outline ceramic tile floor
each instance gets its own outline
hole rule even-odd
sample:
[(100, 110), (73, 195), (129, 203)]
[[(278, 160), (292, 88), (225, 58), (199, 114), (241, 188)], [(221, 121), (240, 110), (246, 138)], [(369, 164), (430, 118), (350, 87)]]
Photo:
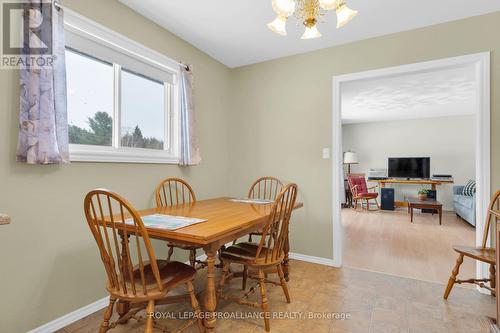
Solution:
[[(271, 311), (279, 315), (291, 317), (299, 313), (303, 316), (316, 315), (343, 314), (349, 318), (343, 320), (334, 318), (318, 319), (297, 318), (293, 319), (271, 319), (271, 332), (280, 333), (284, 332), (367, 333), (418, 332), (425, 333), (471, 333), (488, 332), (481, 319), (485, 316), (493, 317), (495, 312), (495, 298), (481, 294), (470, 288), (455, 287), (447, 301), (443, 300), (444, 285), (348, 268), (339, 269), (293, 260), (291, 264), (291, 279), (289, 286), (292, 301), (291, 305), (286, 303), (281, 288), (277, 286), (269, 285), (268, 290)], [(257, 318), (231, 318), (217, 321), (217, 332), (233, 332), (250, 333), (265, 332), (263, 321)], [(97, 332), (102, 318), (102, 310), (59, 331), (58, 333), (78, 333)], [(222, 301), (218, 305), (218, 312), (237, 314), (255, 312), (253, 308)], [(121, 325), (109, 331), (119, 333), (144, 332), (144, 325), (131, 320), (127, 325)], [(160, 312), (189, 311), (189, 304), (180, 304), (172, 306), (163, 306), (155, 309)], [(171, 330), (183, 323), (178, 319), (160, 319), (161, 324), (168, 325)], [(233, 279), (228, 287), (228, 293), (237, 293), (242, 279)], [(200, 270), (196, 283), (199, 289), (204, 283), (204, 273)], [(193, 326), (185, 332), (198, 332)], [(250, 298), (257, 299), (258, 293)]]

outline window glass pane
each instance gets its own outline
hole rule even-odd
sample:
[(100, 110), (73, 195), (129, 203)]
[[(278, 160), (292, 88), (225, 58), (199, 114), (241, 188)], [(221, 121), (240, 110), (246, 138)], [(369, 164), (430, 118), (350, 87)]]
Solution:
[(69, 139), (70, 143), (77, 144), (111, 146), (112, 142), (112, 129), (113, 97), (114, 91), (113, 87), (114, 75), (113, 65), (86, 55), (67, 49), (66, 54), (68, 105)]
[(164, 84), (141, 75), (122, 69), (121, 78), (121, 145), (125, 147), (130, 147), (154, 149), (162, 150), (164, 148), (165, 128), (165, 107)]

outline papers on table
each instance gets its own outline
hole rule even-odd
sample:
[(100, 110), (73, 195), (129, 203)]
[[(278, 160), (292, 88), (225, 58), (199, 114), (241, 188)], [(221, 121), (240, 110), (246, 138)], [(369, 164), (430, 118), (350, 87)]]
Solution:
[(269, 204), (274, 202), (272, 200), (258, 199), (239, 198), (238, 198), (233, 198), (235, 199), (230, 199), (230, 201), (242, 203), (255, 204), (256, 204), (264, 205)]
[[(142, 219), (143, 222), (146, 227), (161, 229), (170, 230), (174, 230), (189, 226), (195, 224), (208, 221), (206, 219), (192, 218), (189, 217), (175, 216), (159, 214), (155, 214), (151, 215), (143, 216)], [(125, 223), (130, 224), (134, 224), (132, 219), (125, 220)]]

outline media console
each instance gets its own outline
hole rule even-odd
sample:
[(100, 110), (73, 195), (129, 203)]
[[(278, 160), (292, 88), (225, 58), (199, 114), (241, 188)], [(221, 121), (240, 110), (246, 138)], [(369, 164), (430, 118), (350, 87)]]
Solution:
[[(452, 180), (444, 180), (422, 179), (413, 179), (391, 178), (384, 179), (370, 179), (367, 181), (379, 183), (380, 188), (385, 188), (387, 184), (404, 184), (413, 185), (411, 184), (418, 185), (431, 185), (431, 190), (436, 190), (438, 185), (447, 184), (452, 184), (455, 182)], [(399, 207), (406, 207), (408, 202), (404, 201), (395, 201), (395, 205)]]

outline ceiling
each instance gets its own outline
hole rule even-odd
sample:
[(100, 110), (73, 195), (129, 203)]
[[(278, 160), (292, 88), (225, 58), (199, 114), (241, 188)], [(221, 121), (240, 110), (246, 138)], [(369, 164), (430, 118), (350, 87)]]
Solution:
[(475, 114), (476, 88), (475, 70), (474, 66), (468, 66), (441, 70), (376, 79), (352, 81), (342, 84), (342, 123), (355, 123), (400, 120)]
[(334, 12), (329, 12), (326, 16), (326, 22), (319, 24), (319, 30), (324, 34), (322, 38), (311, 40), (300, 40), (303, 28), (293, 16), (287, 25), (288, 37), (280, 36), (270, 31), (266, 24), (274, 19), (275, 15), (272, 9), (271, 0), (214, 0), (210, 1), (190, 0), (119, 0), (124, 4), (167, 29), (231, 68), (347, 43), (373, 37), (483, 14), (500, 10), (500, 0), (418, 0), (347, 0), (349, 6), (359, 11), (358, 16), (340, 30), (336, 30), (336, 20)]

